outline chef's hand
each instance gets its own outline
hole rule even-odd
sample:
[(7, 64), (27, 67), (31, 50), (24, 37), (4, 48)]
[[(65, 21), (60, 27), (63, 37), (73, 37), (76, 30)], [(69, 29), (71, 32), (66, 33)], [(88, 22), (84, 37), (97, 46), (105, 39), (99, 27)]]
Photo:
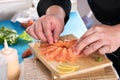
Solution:
[(90, 55), (91, 54), (96, 51), (99, 51), (100, 54), (110, 53), (115, 51), (116, 50), (120, 47), (120, 25), (111, 26), (103, 25), (99, 25), (95, 26), (88, 30), (78, 41), (75, 45), (74, 49), (75, 49), (76, 54)]
[(46, 11), (46, 15), (44, 15), (37, 20), (34, 24), (26, 29), (27, 33), (28, 33), (36, 39), (38, 40), (42, 40), (44, 42), (49, 42), (51, 45), (53, 42), (57, 42), (58, 39), (61, 32), (63, 31), (64, 27), (64, 23), (65, 13), (63, 9), (61, 7), (57, 6), (53, 6), (47, 9), (49, 10)]

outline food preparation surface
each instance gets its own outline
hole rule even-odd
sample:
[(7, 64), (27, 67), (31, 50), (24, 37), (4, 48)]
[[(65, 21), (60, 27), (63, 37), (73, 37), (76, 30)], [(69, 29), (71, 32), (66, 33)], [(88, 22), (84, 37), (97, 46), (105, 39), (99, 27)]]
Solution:
[[(51, 73), (42, 62), (38, 60), (32, 59), (27, 58), (27, 59), (24, 60), (24, 72), (25, 80), (53, 80), (51, 74)], [(116, 80), (118, 79), (112, 67), (110, 66), (107, 67), (93, 71), (94, 72), (88, 72), (83, 74), (77, 75), (72, 78), (69, 77), (69, 79), (63, 79), (66, 80)]]
[[(31, 49), (35, 55), (36, 56), (38, 57), (41, 62), (43, 62), (43, 63), (53, 74), (54, 75), (58, 78), (63, 79), (65, 79), (69, 77), (84, 73), (92, 71), (103, 68), (107, 66), (111, 66), (112, 64), (112, 62), (108, 60), (105, 56), (106, 55), (99, 55), (99, 53), (96, 53), (98, 52), (92, 54), (92, 55), (85, 57), (83, 57), (76, 59), (74, 63), (69, 63), (71, 65), (76, 65), (80, 67), (74, 72), (66, 74), (61, 74), (57, 72), (56, 67), (58, 64), (59, 66), (59, 62), (54, 61), (50, 61), (46, 60), (44, 56), (42, 54), (41, 56), (40, 49), (40, 44), (42, 43), (38, 42), (34, 42), (36, 43), (31, 43), (30, 46)], [(61, 40), (67, 39), (70, 40), (75, 39), (77, 38), (73, 35), (71, 34), (69, 35), (68, 35), (61, 37)], [(100, 61), (96, 61), (96, 58), (98, 57), (102, 58), (102, 61), (98, 62)], [(67, 64), (68, 64), (68, 63), (64, 63)]]

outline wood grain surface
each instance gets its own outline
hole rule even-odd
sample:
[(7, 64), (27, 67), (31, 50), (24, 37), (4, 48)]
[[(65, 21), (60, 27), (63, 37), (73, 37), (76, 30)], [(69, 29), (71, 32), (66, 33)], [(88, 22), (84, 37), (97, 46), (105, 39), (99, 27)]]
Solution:
[[(40, 61), (33, 58), (25, 58), (24, 61), (24, 74), (25, 80), (55, 80), (54, 77), (54, 75), (51, 75), (51, 73), (44, 64)], [(93, 71), (92, 71), (85, 73), (76, 75), (71, 77), (67, 77), (67, 79), (61, 79), (62, 80), (118, 80), (117, 76), (116, 75), (115, 71), (114, 71), (112, 66), (108, 66), (104, 68), (103, 68)], [(22, 80), (24, 79), (19, 79)], [(59, 80), (60, 80), (60, 79), (56, 79)]]

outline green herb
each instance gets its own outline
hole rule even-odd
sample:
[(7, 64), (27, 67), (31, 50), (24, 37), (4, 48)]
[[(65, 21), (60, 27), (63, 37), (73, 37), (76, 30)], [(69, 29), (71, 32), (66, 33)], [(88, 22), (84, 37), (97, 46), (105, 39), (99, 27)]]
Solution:
[(103, 58), (98, 56), (98, 58), (97, 56), (95, 60), (98, 62), (104, 61), (103, 60)]
[(7, 27), (3, 26), (1, 26), (0, 29), (0, 44), (3, 44), (4, 43), (4, 39), (6, 39), (9, 45), (12, 45), (16, 43), (18, 38), (19, 38), (28, 42), (34, 41), (33, 40), (33, 38), (28, 35), (25, 31), (20, 35), (18, 35), (16, 31)]
[(9, 45), (15, 44), (17, 40), (18, 36), (17, 32), (14, 30), (3, 26), (1, 27), (0, 28), (0, 44), (3, 44), (4, 43), (4, 39), (6, 39)]
[(19, 34), (19, 38), (23, 39), (24, 40), (29, 42), (33, 41), (33, 38), (30, 36), (24, 31), (20, 36)]

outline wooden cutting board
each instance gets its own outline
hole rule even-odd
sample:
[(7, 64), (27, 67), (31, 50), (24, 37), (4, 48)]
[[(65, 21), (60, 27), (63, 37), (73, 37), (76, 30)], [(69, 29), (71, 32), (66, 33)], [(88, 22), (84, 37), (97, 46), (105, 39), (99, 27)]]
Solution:
[[(25, 58), (24, 61), (23, 65), (24, 63), (24, 65), (22, 69), (25, 80), (53, 80), (55, 79), (51, 79), (54, 77), (51, 75), (51, 73), (42, 62), (33, 58)], [(107, 66), (107, 67), (95, 70), (90, 72), (85, 73), (78, 75), (80, 74), (73, 76), (75, 77), (70, 78), (72, 77), (70, 77), (66, 79), (61, 79), (64, 80), (118, 80), (117, 73), (116, 75), (115, 71), (112, 66)], [(22, 80), (24, 79), (19, 79)]]
[[(75, 61), (74, 63), (71, 63), (71, 65), (75, 65), (79, 66), (79, 70), (78, 68), (77, 71), (67, 74), (61, 74), (57, 72), (56, 67), (59, 63), (60, 62), (52, 61), (47, 61), (44, 57), (44, 56), (40, 54), (40, 44), (42, 43), (38, 42), (33, 42), (35, 43), (31, 43), (29, 44), (30, 48), (33, 52), (36, 57), (42, 62), (43, 62), (43, 63), (53, 74), (53, 75), (57, 76), (54, 78), (59, 79), (67, 79), (69, 77), (84, 73), (92, 71), (103, 68), (107, 66), (111, 66), (112, 64), (113, 63), (104, 56), (106, 55), (99, 55), (99, 53), (95, 52), (97, 53), (93, 53), (93, 54), (86, 57), (83, 57), (76, 60)], [(60, 38), (61, 40), (68, 39), (73, 40), (71, 39), (76, 39), (76, 37), (74, 35), (70, 34), (71, 35), (67, 35), (63, 36)], [(101, 57), (102, 59), (103, 60), (99, 62), (97, 61), (96, 60), (97, 57)]]

